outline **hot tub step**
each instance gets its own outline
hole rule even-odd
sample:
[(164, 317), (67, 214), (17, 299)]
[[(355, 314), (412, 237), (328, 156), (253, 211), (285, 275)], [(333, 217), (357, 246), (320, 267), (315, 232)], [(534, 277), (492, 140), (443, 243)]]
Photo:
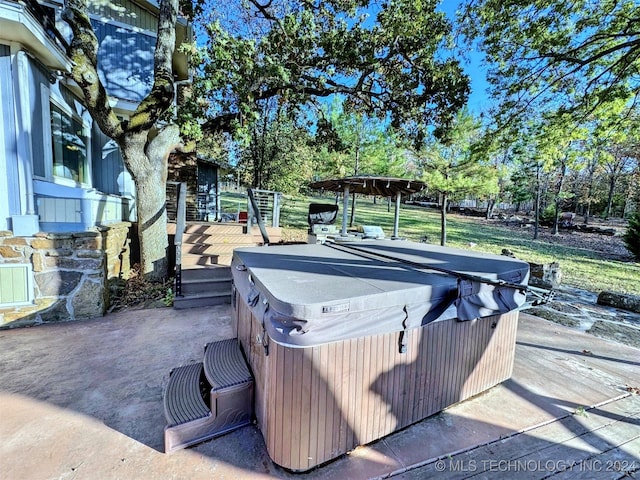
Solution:
[(204, 362), (176, 368), (171, 373), (164, 397), (164, 406), (167, 425), (164, 430), (165, 446), (166, 453), (191, 446), (224, 434), (251, 423), (253, 416), (253, 380), (236, 339), (231, 339), (208, 344), (205, 348)]
[(204, 365), (204, 373), (211, 387), (210, 398), (210, 405), (213, 415), (221, 419), (221, 424), (228, 431), (250, 424), (253, 417), (253, 395), (254, 381), (241, 350), (237, 339), (233, 338), (207, 344), (205, 348)]
[(167, 421), (167, 425), (164, 430), (165, 444), (166, 453), (198, 443), (211, 437), (211, 425), (213, 417), (209, 408), (205, 401), (209, 388), (205, 378), (202, 363), (197, 363), (172, 369), (163, 399), (165, 416)]

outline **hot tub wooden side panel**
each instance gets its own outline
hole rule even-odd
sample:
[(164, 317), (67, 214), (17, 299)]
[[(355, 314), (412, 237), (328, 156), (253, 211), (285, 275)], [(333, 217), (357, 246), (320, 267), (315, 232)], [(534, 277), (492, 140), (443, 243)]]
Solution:
[(269, 341), (268, 357), (261, 342), (257, 341), (263, 333), (261, 321), (253, 316), (249, 307), (240, 299), (236, 307), (238, 337), (246, 353), (255, 378), (255, 412), (270, 456), (275, 463), (292, 470), (304, 471), (425, 418), (457, 402), (477, 394), (511, 377), (514, 357), (518, 312), (466, 322), (451, 320), (432, 323), (422, 328), (406, 332), (407, 353), (399, 354), (399, 331), (306, 348), (290, 348)]

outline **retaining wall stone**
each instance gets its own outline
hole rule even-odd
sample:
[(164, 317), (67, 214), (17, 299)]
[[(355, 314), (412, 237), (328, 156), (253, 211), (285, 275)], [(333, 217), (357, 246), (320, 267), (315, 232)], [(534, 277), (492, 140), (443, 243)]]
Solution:
[(40, 232), (31, 237), (15, 237), (9, 231), (0, 231), (0, 264), (31, 265), (33, 280), (33, 302), (28, 305), (0, 305), (0, 328), (6, 328), (97, 317), (102, 316), (108, 307), (108, 295), (107, 280), (114, 278), (128, 279), (130, 269), (130, 235), (131, 225), (127, 221), (107, 226), (99, 227), (92, 231), (73, 233), (48, 233)]

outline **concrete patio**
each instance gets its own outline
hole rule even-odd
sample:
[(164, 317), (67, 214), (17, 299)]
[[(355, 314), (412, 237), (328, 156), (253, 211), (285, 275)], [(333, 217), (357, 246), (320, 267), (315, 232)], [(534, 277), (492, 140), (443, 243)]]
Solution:
[(270, 462), (259, 429), (250, 425), (223, 437), (168, 455), (163, 453), (163, 426), (162, 393), (171, 368), (201, 360), (204, 343), (232, 337), (229, 305), (175, 311), (169, 308), (125, 311), (94, 320), (0, 331), (0, 479), (100, 478), (147, 479), (224, 479), (287, 478), (360, 479), (393, 477), (404, 478), (483, 478), (500, 474), (505, 478), (543, 478), (557, 473), (556, 478), (640, 478), (640, 396), (634, 393), (640, 385), (640, 350), (588, 335), (526, 314), (521, 314), (513, 378), (474, 398), (304, 474), (289, 473)]

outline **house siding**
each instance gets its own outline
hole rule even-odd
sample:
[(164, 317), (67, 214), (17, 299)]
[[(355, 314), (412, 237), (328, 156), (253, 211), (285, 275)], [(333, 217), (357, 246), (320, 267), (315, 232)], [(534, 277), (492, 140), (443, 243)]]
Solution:
[(31, 145), (33, 157), (33, 172), (35, 176), (43, 178), (47, 176), (46, 161), (51, 157), (50, 152), (45, 152), (45, 145), (50, 144), (45, 141), (44, 135), (45, 129), (41, 126), (44, 120), (41, 93), (41, 85), (45, 85), (50, 86), (48, 74), (33, 61), (29, 61), (30, 67), (29, 84), (29, 103), (32, 109), (32, 116), (33, 124), (31, 130)]
[(120, 194), (121, 192), (118, 183), (118, 179), (121, 174), (125, 170), (117, 144), (103, 133), (94, 122), (92, 130), (91, 139), (92, 157), (94, 161), (93, 176), (93, 183), (94, 187), (102, 192), (109, 194)]
[(121, 99), (137, 102), (141, 101), (150, 91), (153, 84), (153, 67), (156, 39), (155, 35), (142, 32), (137, 32), (122, 25), (106, 24), (100, 21), (92, 20), (92, 24), (97, 36), (100, 40), (99, 56), (100, 76), (108, 93), (112, 96)]
[(112, 0), (108, 2), (100, 1), (93, 1), (89, 3), (89, 13), (95, 16), (112, 19), (117, 22), (141, 29), (153, 32), (157, 31), (157, 20), (156, 16), (147, 10), (130, 1), (124, 0)]

